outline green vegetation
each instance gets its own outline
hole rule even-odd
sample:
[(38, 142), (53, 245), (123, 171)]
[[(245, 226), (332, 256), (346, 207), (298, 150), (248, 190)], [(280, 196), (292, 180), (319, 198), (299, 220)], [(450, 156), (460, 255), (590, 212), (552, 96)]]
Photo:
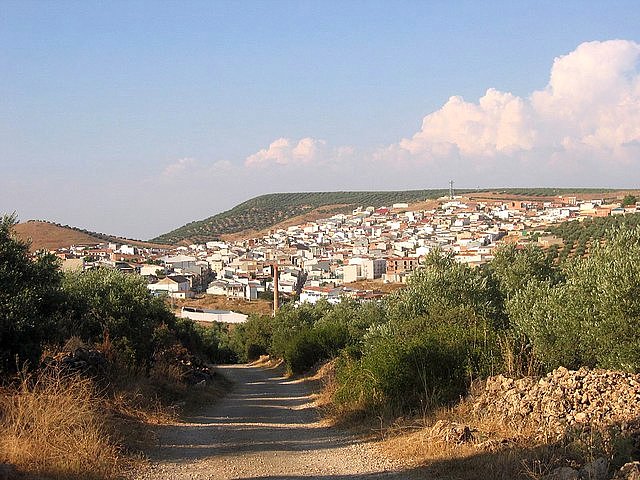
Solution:
[(632, 195), (626, 195), (623, 200), (622, 202), (622, 206), (627, 206), (634, 205), (638, 202), (638, 198), (636, 196)]
[(211, 400), (217, 384), (202, 361), (235, 358), (235, 354), (228, 346), (228, 333), (222, 327), (208, 329), (174, 316), (163, 299), (151, 296), (142, 277), (105, 269), (64, 274), (59, 271), (56, 257), (47, 253), (29, 257), (29, 245), (13, 235), (16, 216), (0, 216), (0, 430), (4, 433), (0, 442), (0, 463), (13, 465), (28, 477), (59, 479), (75, 478), (120, 479), (127, 452), (134, 452), (145, 433), (144, 423), (168, 421), (176, 412), (175, 402), (193, 402), (188, 385), (206, 380), (208, 385), (197, 390), (197, 397)]
[(34, 260), (28, 257), (28, 244), (12, 236), (12, 229), (16, 222), (15, 216), (0, 217), (0, 376), (21, 369), (25, 362), (32, 368), (37, 366), (45, 348), (55, 350), (73, 337), (89, 345), (98, 344), (109, 345), (109, 350), (128, 368), (149, 370), (153, 365), (155, 356), (164, 348), (169, 348), (168, 338), (198, 354), (217, 359), (219, 340), (214, 331), (209, 332), (190, 321), (175, 318), (163, 300), (150, 295), (143, 278), (108, 269), (62, 274), (58, 269), (56, 256), (48, 254), (37, 255)]
[[(372, 206), (376, 208), (402, 202), (416, 202), (440, 197), (448, 194), (448, 190), (440, 189), (431, 190), (340, 192), (277, 193), (259, 196), (240, 204), (229, 210), (200, 221), (192, 222), (170, 232), (154, 238), (151, 242), (174, 244), (184, 241), (201, 242), (218, 239), (220, 235), (241, 232), (249, 229), (262, 230), (293, 217), (307, 213), (315, 209), (326, 206), (326, 212), (328, 217), (334, 214), (348, 212), (359, 206), (365, 207)], [(604, 192), (608, 190), (575, 189), (530, 188), (532, 189), (503, 189), (498, 192), (521, 196), (551, 196), (570, 193)], [(456, 192), (462, 194), (472, 192), (477, 193), (485, 190), (458, 190)]]
[(545, 251), (534, 245), (523, 248), (505, 246), (498, 251), (494, 260), (482, 268), (471, 268), (458, 263), (450, 256), (437, 251), (431, 253), (406, 287), (378, 302), (361, 305), (347, 300), (334, 306), (321, 302), (314, 305), (286, 306), (272, 319), (265, 317), (250, 320), (234, 340), (248, 360), (266, 352), (284, 359), (289, 369), (295, 373), (304, 372), (327, 360), (336, 359), (337, 386), (331, 401), (339, 411), (396, 414), (450, 404), (466, 392), (472, 380), (497, 374), (526, 375), (546, 372), (561, 366), (572, 368), (584, 366), (640, 371), (640, 285), (640, 227), (622, 225), (605, 233), (606, 241), (592, 245), (589, 256), (555, 263)]
[(591, 247), (601, 242), (606, 236), (608, 232), (619, 229), (623, 225), (630, 227), (635, 227), (640, 225), (640, 213), (632, 213), (623, 215), (616, 215), (604, 217), (586, 218), (581, 221), (572, 221), (564, 222), (552, 227), (548, 228), (549, 233), (563, 239), (564, 245), (561, 249), (557, 250), (557, 248), (549, 253), (552, 258), (558, 258), (561, 263), (570, 257), (581, 257), (590, 252)]

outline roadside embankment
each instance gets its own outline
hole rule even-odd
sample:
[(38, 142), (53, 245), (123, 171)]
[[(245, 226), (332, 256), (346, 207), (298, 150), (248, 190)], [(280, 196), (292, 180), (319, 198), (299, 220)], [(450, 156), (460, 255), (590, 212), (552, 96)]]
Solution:
[(476, 385), (472, 394), (451, 409), (443, 409), (413, 422), (403, 422), (388, 431), (385, 447), (388, 452), (423, 466), (435, 478), (473, 479), (478, 478), (520, 478), (556, 480), (577, 480), (640, 479), (640, 386), (640, 375), (608, 370), (582, 368), (576, 371), (559, 368), (542, 377), (513, 379), (498, 375)]

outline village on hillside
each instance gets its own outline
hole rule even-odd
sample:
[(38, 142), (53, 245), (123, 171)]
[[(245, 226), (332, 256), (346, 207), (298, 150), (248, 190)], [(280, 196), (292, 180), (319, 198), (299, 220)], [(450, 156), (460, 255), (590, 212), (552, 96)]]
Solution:
[[(232, 241), (213, 241), (168, 249), (150, 248), (114, 243), (76, 245), (53, 252), (62, 260), (62, 270), (81, 270), (106, 267), (146, 277), (150, 292), (176, 299), (190, 299), (197, 295), (209, 295), (249, 301), (272, 296), (274, 268), (278, 275), (278, 291), (285, 296), (296, 295), (297, 301), (314, 303), (321, 299), (335, 304), (344, 298), (366, 301), (382, 298), (385, 284), (403, 284), (430, 251), (435, 248), (454, 254), (456, 260), (471, 266), (479, 266), (491, 260), (496, 247), (505, 242), (523, 244), (535, 241), (541, 246), (562, 245), (562, 239), (545, 233), (545, 228), (560, 222), (637, 212), (636, 204), (623, 206), (621, 202), (606, 205), (603, 200), (585, 200), (572, 196), (560, 196), (551, 201), (495, 200), (480, 201), (452, 195), (442, 199), (412, 205), (399, 203), (386, 207), (358, 207), (350, 213), (270, 231), (261, 237)], [(218, 321), (241, 322), (247, 317), (233, 312), (210, 312)], [(196, 318), (203, 310), (187, 307), (182, 314)], [(352, 286), (363, 282), (372, 287), (365, 290)]]

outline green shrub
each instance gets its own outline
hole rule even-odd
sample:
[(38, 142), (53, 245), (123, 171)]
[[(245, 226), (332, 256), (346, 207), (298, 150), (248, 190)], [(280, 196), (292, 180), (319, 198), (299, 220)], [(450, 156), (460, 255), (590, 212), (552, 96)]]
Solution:
[(271, 346), (272, 336), (272, 318), (267, 315), (251, 315), (248, 320), (243, 326), (243, 332), (245, 337), (244, 342), (244, 351), (247, 361), (257, 360), (262, 355), (268, 354)]
[(379, 410), (390, 409), (396, 413), (417, 408), (430, 408), (456, 399), (465, 392), (472, 379), (494, 373), (499, 364), (494, 332), (488, 324), (465, 309), (441, 310), (431, 315), (413, 319), (408, 319), (398, 324), (372, 329), (366, 339), (361, 359), (344, 353), (337, 365), (338, 388), (334, 398), (337, 404), (350, 409)]
[(109, 339), (115, 346), (124, 345), (131, 356), (132, 365), (139, 366), (150, 365), (155, 348), (152, 340), (155, 330), (163, 323), (175, 329), (177, 321), (162, 299), (153, 297), (147, 288), (145, 280), (139, 276), (126, 274), (110, 269), (97, 269), (88, 271), (67, 273), (63, 280), (63, 292), (65, 297), (64, 312), (58, 324), (57, 340), (61, 341), (74, 335), (88, 342), (101, 342)]
[(323, 347), (318, 340), (316, 333), (311, 328), (300, 332), (290, 339), (285, 349), (284, 355), (284, 359), (289, 369), (294, 373), (302, 373), (308, 370), (321, 360), (326, 359), (326, 353)]
[(289, 344), (296, 335), (311, 328), (319, 320), (331, 309), (331, 305), (325, 301), (321, 301), (314, 304), (304, 303), (298, 306), (294, 306), (288, 304), (281, 308), (273, 321), (271, 346), (270, 353), (277, 357), (286, 358), (285, 353), (290, 347)]

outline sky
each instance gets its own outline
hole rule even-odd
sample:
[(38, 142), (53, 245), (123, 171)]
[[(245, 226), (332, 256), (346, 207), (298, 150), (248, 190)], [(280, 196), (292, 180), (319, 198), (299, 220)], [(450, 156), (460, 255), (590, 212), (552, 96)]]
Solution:
[(459, 187), (582, 187), (639, 188), (640, 170), (640, 12), (636, 1), (372, 1), (129, 1), (1, 0), (0, 5), (0, 213), (16, 212), (20, 220), (44, 219), (101, 232), (146, 239), (225, 210), (256, 195), (275, 192), (447, 188), (450, 179)]

